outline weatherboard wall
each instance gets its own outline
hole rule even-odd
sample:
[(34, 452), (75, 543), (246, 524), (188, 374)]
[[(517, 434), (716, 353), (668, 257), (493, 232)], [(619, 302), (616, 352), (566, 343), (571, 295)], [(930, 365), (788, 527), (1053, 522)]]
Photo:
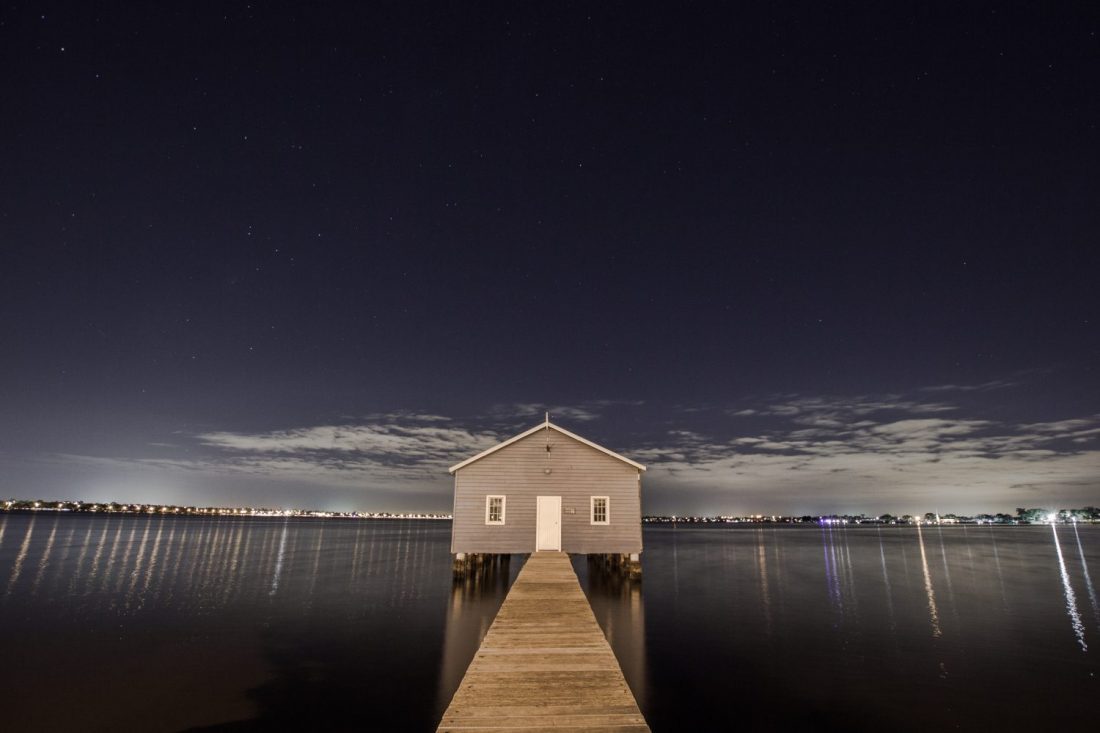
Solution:
[[(529, 553), (535, 550), (536, 496), (562, 496), (562, 551), (586, 554), (641, 552), (640, 471), (629, 464), (561, 433), (550, 426), (549, 439), (551, 450), (547, 452), (547, 430), (540, 430), (455, 471), (455, 492), (452, 553)], [(486, 497), (490, 495), (506, 495), (505, 525), (486, 525)], [(591, 525), (590, 499), (594, 496), (609, 496), (609, 525)]]

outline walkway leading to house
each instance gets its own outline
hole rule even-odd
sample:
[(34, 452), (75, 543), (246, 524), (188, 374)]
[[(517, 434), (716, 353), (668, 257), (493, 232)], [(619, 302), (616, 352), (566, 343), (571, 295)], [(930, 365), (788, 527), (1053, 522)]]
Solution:
[(440, 722), (438, 732), (558, 731), (562, 730), (637, 733), (650, 730), (584, 595), (566, 553), (538, 552), (530, 556), (508, 594)]

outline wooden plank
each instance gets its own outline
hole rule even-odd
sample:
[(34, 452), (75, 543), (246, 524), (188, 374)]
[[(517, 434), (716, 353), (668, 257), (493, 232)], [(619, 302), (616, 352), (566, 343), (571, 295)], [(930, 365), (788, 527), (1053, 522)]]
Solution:
[(624, 733), (648, 733), (649, 728), (577, 580), (566, 553), (540, 552), (531, 554), (500, 609), (438, 726), (438, 733), (452, 731), (464, 733), (522, 731), (616, 731)]

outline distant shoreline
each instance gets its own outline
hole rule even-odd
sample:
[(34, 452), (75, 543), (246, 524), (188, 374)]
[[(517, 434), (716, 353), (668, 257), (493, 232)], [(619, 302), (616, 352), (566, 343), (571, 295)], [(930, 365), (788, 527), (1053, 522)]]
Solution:
[[(983, 513), (968, 515), (926, 513), (922, 515), (899, 515), (885, 514), (874, 516), (845, 514), (785, 516), (780, 515), (708, 516), (649, 515), (642, 516), (642, 523), (649, 525), (676, 525), (683, 524), (713, 526), (777, 525), (838, 526), (998, 525), (1005, 526), (1060, 524), (1100, 524), (1100, 508), (1088, 506), (1076, 509), (1018, 508), (1015, 515)], [(89, 515), (266, 518), (382, 520), (453, 520), (451, 514), (404, 512), (347, 512), (259, 507), (204, 507), (134, 503), (30, 500), (26, 499), (0, 500), (0, 513), (48, 513)]]
[(61, 514), (140, 516), (269, 518), (413, 519), (424, 520), (450, 520), (452, 515), (431, 513), (353, 512), (337, 512), (317, 510), (289, 509), (277, 509), (262, 507), (203, 507), (151, 504), (94, 503), (71, 501), (12, 500), (0, 501), (0, 513), (36, 513), (45, 512)]

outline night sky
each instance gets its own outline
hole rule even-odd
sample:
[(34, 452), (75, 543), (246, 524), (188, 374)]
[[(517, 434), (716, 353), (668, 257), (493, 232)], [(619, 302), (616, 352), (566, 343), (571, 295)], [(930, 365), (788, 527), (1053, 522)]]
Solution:
[(1100, 9), (1095, 3), (769, 4), (732, 11), (726, 4), (400, 3), (105, 4), (7, 3), (0, 21), (0, 496), (374, 510), (450, 510), (449, 465), (540, 421), (546, 408), (558, 424), (646, 464), (644, 511), (656, 513), (1005, 511), (1100, 504), (1100, 170)]

